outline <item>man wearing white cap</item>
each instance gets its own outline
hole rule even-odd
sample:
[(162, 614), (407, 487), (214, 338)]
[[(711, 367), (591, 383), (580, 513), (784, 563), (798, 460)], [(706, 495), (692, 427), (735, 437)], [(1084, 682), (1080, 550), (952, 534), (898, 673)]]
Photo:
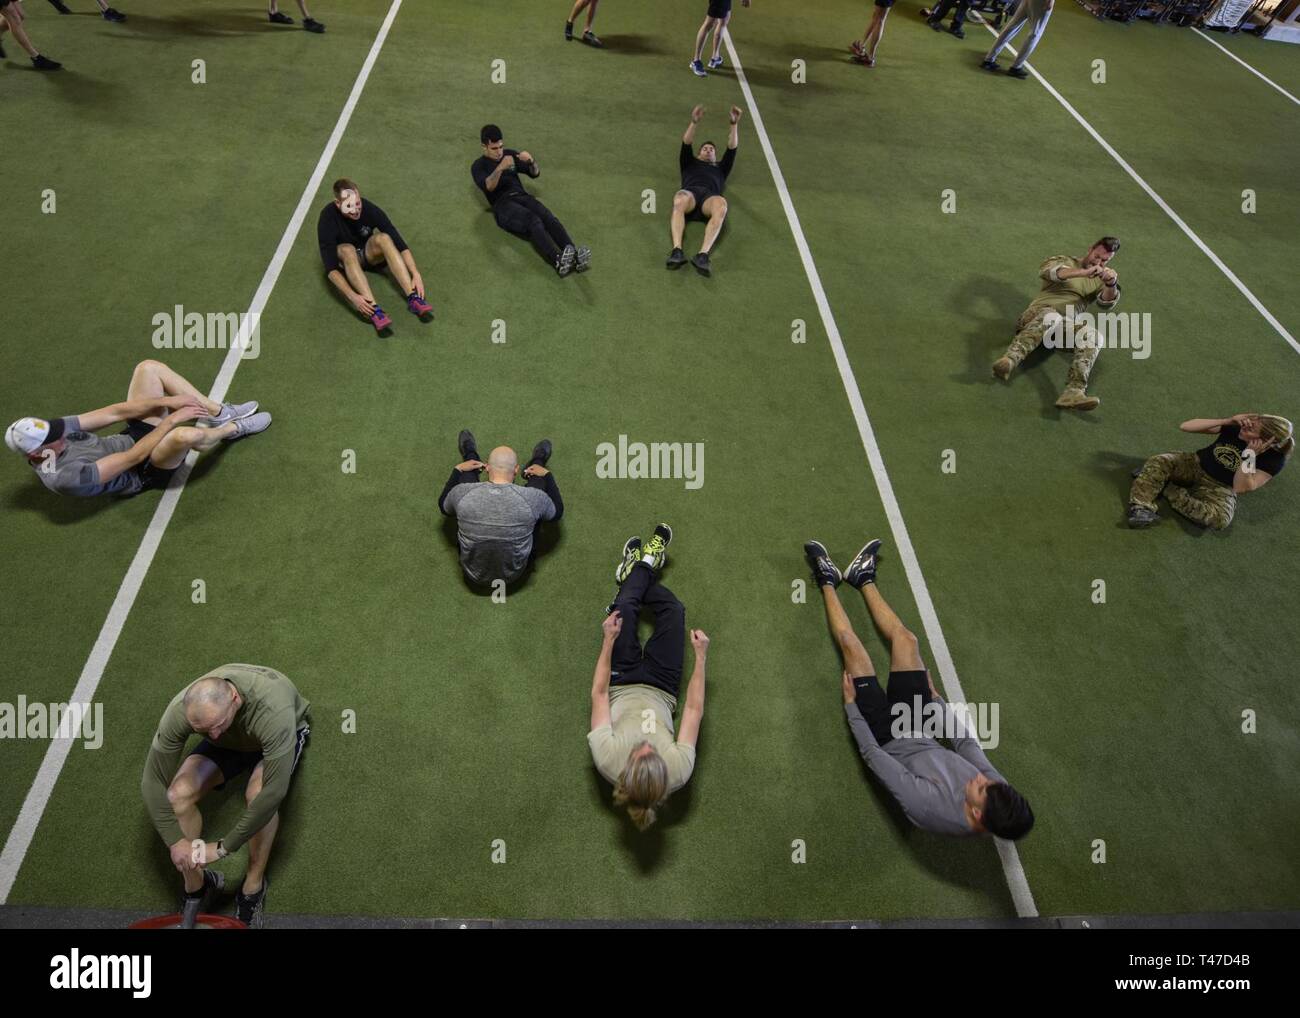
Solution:
[[(271, 424), (271, 414), (257, 411), (256, 401), (236, 405), (209, 400), (174, 370), (158, 361), (146, 360), (136, 365), (126, 401), (75, 416), (49, 418), (25, 417), (8, 426), (4, 441), (11, 450), (24, 454), (42, 482), (55, 493), (84, 497), (106, 494), (130, 496), (151, 488), (164, 488), (191, 448), (202, 452), (220, 443), (263, 431)], [(92, 433), (124, 422), (125, 430), (106, 437)], [(181, 426), (193, 420), (201, 426)]]

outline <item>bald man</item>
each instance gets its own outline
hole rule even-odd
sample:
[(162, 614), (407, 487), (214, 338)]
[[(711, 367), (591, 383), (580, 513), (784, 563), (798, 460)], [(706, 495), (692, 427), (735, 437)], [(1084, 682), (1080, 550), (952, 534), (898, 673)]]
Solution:
[[(466, 429), (459, 434), (458, 447), (462, 461), (455, 466), (438, 500), (442, 514), (457, 517), (460, 561), (467, 580), (478, 586), (488, 587), (501, 580), (509, 585), (521, 576), (531, 560), (535, 534), (542, 521), (561, 519), (564, 509), (556, 481), (546, 465), (552, 453), (552, 442), (544, 439), (537, 444), (523, 470), (525, 485), (514, 483), (521, 470), (516, 451), (503, 445), (492, 450), (486, 462), (480, 458), (473, 434)], [(481, 472), (487, 471), (487, 481), (479, 481)]]
[[(144, 768), (140, 789), (155, 827), (170, 852), (171, 862), (183, 877), (182, 923), (190, 926), (210, 897), (224, 888), (224, 874), (205, 867), (249, 844), (247, 874), (236, 899), (236, 917), (252, 928), (261, 928), (266, 896), (266, 866), (279, 823), (279, 810), (310, 733), (307, 717), (310, 705), (286, 676), (274, 669), (248, 664), (226, 664), (191, 683), (171, 700), (159, 723)], [(197, 804), (209, 791), (221, 789), (245, 771), (251, 771), (245, 791), (246, 807), (228, 833), (214, 842), (201, 842), (203, 823)], [(186, 756), (184, 752), (188, 739), (196, 733), (203, 737)]]

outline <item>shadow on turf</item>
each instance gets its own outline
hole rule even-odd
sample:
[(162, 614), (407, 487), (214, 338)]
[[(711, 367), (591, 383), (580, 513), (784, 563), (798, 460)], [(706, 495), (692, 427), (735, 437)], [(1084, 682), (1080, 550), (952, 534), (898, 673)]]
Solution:
[(263, 32), (268, 35), (289, 34), (271, 26), (266, 19), (264, 11), (255, 11), (241, 8), (219, 13), (197, 16), (178, 14), (165, 17), (158, 17), (130, 11), (126, 23), (105, 30), (104, 35), (136, 41), (167, 41), (182, 37), (216, 37), (246, 35)]
[(660, 55), (671, 54), (672, 50), (656, 44), (657, 36), (630, 34), (628, 35), (604, 35), (600, 37), (605, 44), (605, 51), (615, 55)]
[(615, 814), (618, 821), (621, 846), (643, 874), (652, 873), (664, 859), (669, 829), (684, 821), (690, 810), (693, 796), (693, 785), (689, 782), (670, 797), (659, 812), (655, 823), (645, 831), (638, 831), (623, 808), (613, 803), (613, 788), (593, 766), (589, 770), (595, 795), (599, 798), (603, 808)]

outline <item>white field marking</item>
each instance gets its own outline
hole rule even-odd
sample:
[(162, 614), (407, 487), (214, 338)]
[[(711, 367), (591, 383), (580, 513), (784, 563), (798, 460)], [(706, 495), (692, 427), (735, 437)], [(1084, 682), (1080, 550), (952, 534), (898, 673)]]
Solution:
[[(763, 150), (835, 358), (890, 528), (893, 540), (913, 594), (941, 679), (946, 699), (950, 702), (967, 702), (887, 471), (885, 464), (816, 266), (771, 143), (729, 32), (724, 32), (728, 54), (750, 111), (756, 132)], [(1038, 916), (1036, 905), (1014, 843), (994, 839), (1017, 914), (1023, 917)]]
[[(69, 702), (92, 702), (105, 669), (181, 495), (197, 454), (192, 451), (164, 493), (114, 600)], [(249, 322), (257, 320), (266, 304), (380, 52), (402, 0), (393, 0), (332, 132), (254, 296), (247, 315), (243, 316), (239, 340), (245, 340)], [(72, 739), (53, 739), (0, 855), (0, 905), (6, 902), (72, 745)], [(214, 401), (222, 402), (241, 360), (242, 342), (232, 343), (209, 395)]]
[(1207, 34), (1192, 26), (1192, 31), (1198, 35), (1262, 80), (1295, 104), (1300, 105), (1300, 99), (1273, 81), (1249, 64), (1238, 57)]
[[(1030, 64), (1023, 65), (1032, 75), (1066, 110), (1174, 222), (1182, 231), (1213, 263), (1277, 332), (1296, 352), (1300, 354), (1300, 343), (1261, 302), (1253, 293), (1201, 239), (1169, 205), (1053, 86)], [(984, 27), (996, 37), (999, 33), (986, 23)], [(1018, 55), (1016, 49), (1009, 44), (1005, 48), (1014, 55)]]

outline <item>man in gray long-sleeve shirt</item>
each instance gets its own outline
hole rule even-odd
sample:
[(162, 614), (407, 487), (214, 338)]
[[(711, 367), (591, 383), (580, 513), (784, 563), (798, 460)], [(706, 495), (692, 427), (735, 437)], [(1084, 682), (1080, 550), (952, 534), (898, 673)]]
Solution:
[[(935, 717), (945, 721), (952, 715), (938, 696), (921, 659), (917, 639), (900, 621), (875, 585), (876, 558), (881, 542), (875, 539), (866, 545), (842, 574), (820, 542), (809, 541), (804, 550), (824, 599), (827, 621), (843, 659), (842, 687), (846, 717), (864, 760), (918, 828), (937, 833), (960, 836), (987, 833), (1015, 841), (1029, 832), (1035, 819), (1027, 801), (992, 767), (980, 746), (958, 721), (951, 751), (924, 734)], [(836, 590), (842, 580), (861, 591), (874, 623), (890, 650), (888, 689), (881, 689), (868, 653), (852, 629)]]
[[(480, 459), (472, 432), (461, 431), (458, 443), (462, 461), (455, 466), (440, 496), (438, 505), (444, 515), (457, 517), (461, 567), (470, 583), (486, 587), (499, 580), (511, 584), (523, 574), (531, 558), (536, 527), (544, 520), (559, 520), (563, 514), (563, 504), (555, 479), (546, 466), (553, 448), (549, 440), (539, 442), (524, 470), (525, 486), (514, 484), (520, 468), (515, 450), (503, 446), (492, 450), (486, 463)], [(488, 481), (477, 480), (482, 470), (487, 470)]]

